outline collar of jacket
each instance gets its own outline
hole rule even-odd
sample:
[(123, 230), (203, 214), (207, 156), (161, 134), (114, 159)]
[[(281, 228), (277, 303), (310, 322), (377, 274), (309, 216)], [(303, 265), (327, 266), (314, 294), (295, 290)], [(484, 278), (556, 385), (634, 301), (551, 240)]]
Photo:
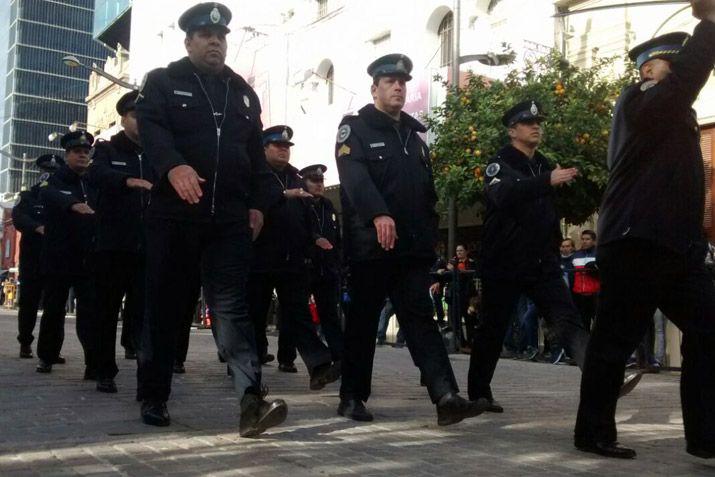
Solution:
[[(390, 116), (380, 111), (372, 104), (368, 104), (358, 111), (358, 115), (368, 124), (376, 127), (380, 129), (392, 129), (395, 122)], [(427, 128), (421, 123), (408, 114), (403, 111), (400, 114), (400, 125), (412, 130), (423, 133), (427, 131)]]
[(134, 142), (128, 137), (124, 131), (120, 131), (119, 133), (112, 136), (109, 142), (118, 150), (138, 154), (143, 152), (142, 147)]
[[(201, 73), (191, 62), (188, 56), (171, 63), (167, 67), (167, 74), (172, 77), (180, 77), (185, 78), (193, 76), (194, 73), (201, 74)], [(237, 85), (241, 88), (247, 88), (248, 85), (244, 79), (227, 66), (224, 66), (224, 70), (219, 74), (223, 77), (230, 77), (233, 87)]]
[(53, 174), (59, 179), (63, 182), (68, 183), (76, 183), (81, 180), (81, 176), (75, 172), (66, 164), (64, 164)]
[(505, 146), (497, 153), (497, 157), (504, 162), (510, 167), (523, 173), (530, 176), (532, 173), (529, 167), (530, 161), (534, 161), (531, 166), (542, 166), (542, 173), (551, 169), (547, 160), (546, 157), (537, 150), (534, 155), (533, 159), (529, 159), (528, 156), (510, 144)]

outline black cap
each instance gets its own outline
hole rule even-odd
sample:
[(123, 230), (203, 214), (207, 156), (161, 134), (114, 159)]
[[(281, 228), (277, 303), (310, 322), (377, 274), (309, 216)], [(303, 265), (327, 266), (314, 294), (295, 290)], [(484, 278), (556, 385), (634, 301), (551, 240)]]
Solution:
[(61, 145), (66, 151), (76, 147), (85, 147), (90, 150), (94, 141), (94, 137), (90, 134), (88, 132), (79, 130), (80, 131), (70, 132), (64, 135), (61, 139)]
[(403, 54), (390, 54), (381, 57), (371, 63), (367, 69), (367, 73), (375, 79), (376, 79), (382, 76), (402, 76), (408, 81), (412, 79), (410, 74), (413, 68), (413, 64), (409, 57)]
[(179, 28), (187, 33), (206, 27), (218, 27), (226, 33), (231, 32), (227, 26), (231, 20), (232, 14), (230, 10), (223, 4), (216, 2), (205, 2), (196, 5), (190, 8), (182, 14), (178, 21)]
[(516, 105), (511, 108), (503, 115), (502, 120), (503, 125), (507, 127), (511, 127), (520, 122), (530, 121), (534, 120), (543, 121), (545, 117), (542, 112), (542, 107), (536, 100), (527, 100)]
[(680, 51), (690, 38), (690, 34), (683, 32), (672, 32), (649, 40), (638, 45), (629, 51), (629, 58), (636, 63), (637, 68), (639, 68), (648, 61), (658, 58), (665, 59), (671, 59), (680, 52)]
[(293, 136), (293, 130), (289, 126), (281, 125), (277, 125), (271, 127), (264, 130), (262, 135), (264, 147), (270, 143), (283, 143), (292, 146), (295, 144), (291, 140)]
[(299, 171), (299, 175), (305, 179), (319, 178), (323, 179), (324, 174), (327, 170), (327, 166), (320, 164), (316, 164), (305, 167)]
[(116, 109), (119, 115), (123, 116), (129, 112), (135, 110), (135, 103), (139, 93), (138, 91), (130, 91), (122, 96), (119, 100), (116, 105)]
[(64, 164), (64, 159), (60, 156), (53, 154), (46, 154), (38, 157), (35, 161), (37, 167), (43, 171), (48, 172), (52, 172), (58, 169), (62, 165)]

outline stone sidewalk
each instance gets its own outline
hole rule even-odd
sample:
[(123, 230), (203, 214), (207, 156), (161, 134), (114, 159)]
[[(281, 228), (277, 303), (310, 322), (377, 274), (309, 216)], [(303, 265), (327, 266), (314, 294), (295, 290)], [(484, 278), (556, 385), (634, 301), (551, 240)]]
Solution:
[[(135, 397), (135, 363), (122, 359), (117, 380), (120, 391), (116, 396), (96, 393), (93, 382), (81, 381), (83, 368), (73, 320), (68, 318), (64, 350), (67, 365), (56, 365), (51, 375), (40, 375), (34, 371), (36, 360), (19, 360), (14, 312), (1, 312), (0, 323), (0, 476), (122, 475), (127, 476), (182, 475), (309, 476), (466, 476), (551, 476), (574, 475), (597, 476), (684, 476), (715, 475), (715, 462), (699, 460), (685, 453), (679, 404), (677, 372), (646, 376), (632, 395), (622, 400), (619, 410), (620, 441), (637, 448), (638, 459), (626, 462), (597, 458), (574, 450), (571, 443), (579, 379), (578, 368), (504, 360), (500, 362), (494, 381), (495, 393), (507, 410), (503, 415), (488, 414), (444, 429), (436, 426), (436, 415), (406, 349), (377, 348), (373, 394), (369, 404), (377, 419), (372, 423), (356, 423), (336, 416), (337, 384), (319, 392), (308, 391), (308, 377), (301, 362), (297, 376), (279, 373), (274, 365), (265, 366), (264, 379), (271, 389), (271, 396), (285, 399), (290, 407), (287, 421), (258, 440), (241, 439), (237, 432), (238, 405), (223, 366), (218, 363), (210, 332), (193, 330), (186, 374), (174, 378), (174, 393), (169, 404), (173, 425), (163, 429), (142, 425)], [(467, 355), (451, 359), (460, 384), (466, 389)]]

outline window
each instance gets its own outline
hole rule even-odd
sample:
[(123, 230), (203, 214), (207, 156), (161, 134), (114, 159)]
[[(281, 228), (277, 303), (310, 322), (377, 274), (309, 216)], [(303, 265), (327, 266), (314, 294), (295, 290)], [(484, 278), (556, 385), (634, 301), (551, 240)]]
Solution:
[(326, 82), (328, 93), (328, 105), (333, 104), (334, 98), (334, 69), (333, 65), (331, 65), (326, 75)]
[(453, 15), (450, 11), (443, 19), (438, 29), (438, 33), (440, 40), (440, 66), (442, 67), (451, 66), (453, 58)]
[(328, 0), (317, 0), (318, 12), (318, 19), (322, 18), (326, 16), (328, 12)]

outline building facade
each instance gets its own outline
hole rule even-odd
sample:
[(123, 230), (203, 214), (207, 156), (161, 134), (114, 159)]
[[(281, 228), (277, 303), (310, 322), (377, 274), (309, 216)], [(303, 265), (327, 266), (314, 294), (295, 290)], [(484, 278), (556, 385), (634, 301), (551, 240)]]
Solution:
[(34, 158), (44, 153), (59, 152), (59, 141), (49, 142), (48, 137), (55, 132), (65, 133), (72, 122), (86, 123), (87, 72), (79, 68), (72, 69), (63, 63), (62, 58), (67, 55), (75, 55), (85, 64), (97, 63), (101, 68), (107, 50), (91, 38), (94, 0), (9, 0), (9, 5), (0, 10), (0, 31), (8, 31), (4, 62), (0, 57), (0, 70), (4, 71), (5, 89), (0, 149), (5, 153), (0, 160), (0, 193), (13, 193), (35, 182), (37, 173), (32, 163), (23, 167), (22, 162), (7, 156)]

